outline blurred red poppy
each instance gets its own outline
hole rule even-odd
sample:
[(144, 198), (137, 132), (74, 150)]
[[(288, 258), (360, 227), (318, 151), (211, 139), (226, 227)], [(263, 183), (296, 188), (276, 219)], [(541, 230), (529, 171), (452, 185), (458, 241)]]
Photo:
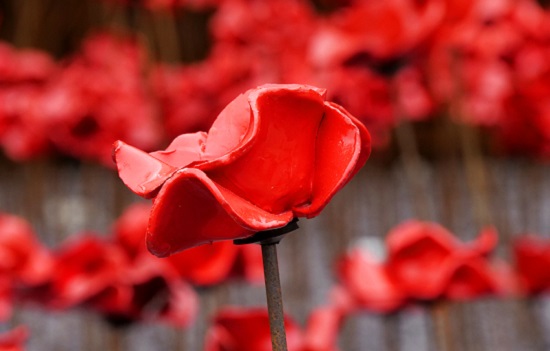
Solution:
[(45, 155), (52, 150), (46, 126), (41, 118), (32, 114), (32, 106), (43, 92), (47, 83), (58, 73), (59, 68), (48, 54), (36, 50), (18, 49), (6, 43), (0, 43), (0, 144), (4, 149), (5, 154), (12, 159), (22, 161)]
[(29, 332), (26, 326), (20, 326), (8, 331), (0, 334), (0, 351), (23, 351), (26, 349), (24, 345), (29, 336)]
[(296, 216), (315, 217), (337, 191), (347, 183), (366, 161), (370, 153), (370, 138), (366, 129), (340, 106), (324, 101), (324, 90), (304, 85), (265, 85), (239, 96), (222, 111), (208, 133), (185, 134), (175, 139), (166, 150), (147, 154), (122, 142), (115, 144), (114, 156), (120, 176), (126, 185), (138, 195), (155, 198), (149, 222), (147, 242), (149, 250), (157, 256), (167, 256), (182, 250), (213, 241), (238, 239), (250, 236), (255, 232), (285, 226)]
[(50, 277), (52, 270), (53, 261), (48, 249), (40, 243), (32, 227), (22, 218), (12, 215), (0, 213), (0, 275), (9, 277), (13, 281), (26, 286), (40, 285), (46, 282)]
[(476, 295), (480, 290), (493, 292), (497, 290), (490, 277), (487, 268), (488, 262), (483, 261), (485, 256), (493, 249), (496, 243), (496, 232), (491, 228), (484, 230), (478, 239), (470, 244), (464, 244), (454, 237), (452, 233), (436, 223), (411, 220), (403, 223), (392, 229), (388, 234), (387, 240), (388, 252), (387, 270), (393, 280), (400, 288), (402, 292), (413, 298), (430, 300), (440, 297), (446, 291), (452, 296)]
[(116, 286), (128, 270), (129, 263), (121, 249), (105, 240), (101, 239), (97, 233), (83, 233), (65, 242), (55, 253), (55, 265), (50, 283), (49, 292), (51, 299), (50, 306), (58, 308), (67, 308), (82, 304), (96, 296), (112, 286)]
[(198, 309), (198, 300), (195, 291), (173, 271), (166, 266), (163, 262), (151, 255), (142, 255), (131, 263), (124, 272), (123, 276), (112, 285), (86, 301), (86, 306), (100, 312), (107, 320), (116, 325), (124, 325), (135, 322), (161, 322), (178, 327), (183, 327), (188, 325), (193, 321)]
[(161, 132), (160, 125), (157, 120), (155, 103), (142, 73), (146, 60), (143, 49), (138, 41), (108, 33), (99, 33), (86, 38), (79, 53), (70, 58), (61, 71), (50, 83), (33, 105), (33, 113), (43, 119), (48, 129), (48, 136), (57, 149), (63, 154), (83, 159), (89, 159), (101, 162), (108, 166), (112, 166), (111, 155), (112, 143), (119, 138), (147, 150), (155, 149), (160, 144)]

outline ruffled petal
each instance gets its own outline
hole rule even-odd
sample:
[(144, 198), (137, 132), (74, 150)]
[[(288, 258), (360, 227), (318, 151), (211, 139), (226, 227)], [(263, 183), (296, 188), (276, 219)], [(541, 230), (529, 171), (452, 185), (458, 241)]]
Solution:
[(370, 136), (363, 125), (355, 120), (342, 108), (337, 105), (326, 103), (325, 114), (318, 130), (316, 145), (315, 165), (311, 203), (295, 210), (296, 215), (312, 217), (316, 216), (330, 200), (352, 177), (365, 163), (370, 153)]
[(184, 168), (167, 180), (155, 199), (151, 213), (147, 236), (147, 244), (150, 252), (157, 256), (162, 257), (196, 246), (218, 240), (231, 240), (247, 237), (258, 231), (282, 227), (292, 220), (293, 214), (289, 211), (278, 214), (269, 213), (256, 206), (209, 179), (205, 173), (199, 170)]
[(204, 158), (209, 160), (221, 158), (224, 162), (235, 157), (235, 154), (240, 154), (243, 148), (247, 146), (255, 132), (255, 126), (248, 99), (249, 92), (240, 95), (224, 108), (224, 109), (218, 116), (208, 132), (204, 153)]
[(194, 162), (203, 160), (203, 155), (204, 147), (207, 135), (205, 132), (196, 132), (198, 133), (183, 134), (174, 139), (170, 145), (163, 151), (158, 151), (150, 153), (150, 155), (173, 167), (182, 168)]
[(254, 116), (255, 132), (250, 148), (237, 159), (220, 167), (205, 169), (213, 180), (265, 210), (274, 213), (280, 213), (309, 202), (311, 197), (312, 183), (315, 161), (317, 132), (324, 114), (324, 99), (317, 89), (299, 85), (262, 86), (249, 94), (249, 102)]
[(119, 175), (125, 185), (138, 195), (147, 198), (153, 197), (163, 184), (177, 169), (142, 151), (121, 141), (118, 141), (114, 143), (113, 157), (116, 163)]

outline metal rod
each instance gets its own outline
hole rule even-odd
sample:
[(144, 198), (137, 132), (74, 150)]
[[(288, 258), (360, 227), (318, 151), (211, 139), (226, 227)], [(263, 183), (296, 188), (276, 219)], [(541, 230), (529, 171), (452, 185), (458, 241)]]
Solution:
[(276, 243), (262, 244), (262, 252), (267, 300), (272, 346), (272, 351), (287, 351), (286, 332), (285, 330), (283, 305), (277, 255)]

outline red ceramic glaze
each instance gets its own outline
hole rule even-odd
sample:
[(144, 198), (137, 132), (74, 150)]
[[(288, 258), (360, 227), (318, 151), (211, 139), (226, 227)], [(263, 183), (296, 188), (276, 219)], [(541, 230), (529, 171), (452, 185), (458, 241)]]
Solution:
[(153, 254), (162, 257), (209, 242), (245, 238), (259, 231), (283, 227), (295, 217), (312, 217), (317, 216), (335, 193), (347, 183), (366, 161), (370, 153), (370, 136), (365, 127), (340, 106), (326, 101), (324, 90), (304, 85), (264, 85), (239, 96), (221, 112), (208, 133), (185, 134), (179, 137), (164, 151), (147, 154), (120, 141), (115, 144), (114, 156), (120, 176), (126, 185), (138, 195), (154, 198), (148, 229), (147, 244)]

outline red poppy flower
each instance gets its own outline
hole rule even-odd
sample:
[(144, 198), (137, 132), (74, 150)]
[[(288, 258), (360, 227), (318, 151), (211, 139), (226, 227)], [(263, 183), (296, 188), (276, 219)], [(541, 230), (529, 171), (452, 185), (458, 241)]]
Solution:
[(337, 191), (347, 183), (366, 161), (370, 152), (370, 138), (367, 130), (340, 106), (324, 101), (324, 91), (310, 86), (294, 85), (265, 85), (238, 97), (222, 111), (208, 133), (185, 134), (175, 139), (167, 150), (148, 154), (121, 142), (116, 143), (114, 154), (120, 176), (127, 186), (138, 195), (155, 198), (150, 216), (147, 241), (149, 250), (157, 256), (167, 256), (182, 250), (213, 241), (238, 239), (250, 236), (255, 232), (285, 226), (296, 216), (315, 217)]
[[(412, 297), (420, 299), (433, 299), (439, 297), (451, 282), (459, 285), (459, 281), (453, 281), (449, 276), (456, 275), (457, 279), (464, 277), (464, 272), (473, 273), (479, 273), (480, 269), (475, 263), (477, 257), (482, 257), (494, 248), (496, 241), (496, 232), (492, 229), (484, 230), (479, 238), (474, 243), (464, 244), (459, 241), (447, 230), (436, 223), (415, 221), (411, 220), (394, 228), (388, 233), (387, 242), (389, 252), (387, 266), (388, 271), (395, 283), (399, 285), (403, 292)], [(466, 262), (464, 266), (459, 264)]]
[(16, 216), (0, 213), (0, 275), (6, 276), (14, 281), (27, 286), (37, 285), (45, 283), (50, 277), (53, 262), (50, 253), (47, 248), (41, 245), (32, 227), (24, 220)]
[(433, 1), (425, 2), (423, 6), (418, 6), (417, 2), (408, 0), (392, 0), (381, 2), (368, 2), (360, 1), (350, 6), (332, 14), (314, 37), (311, 46), (311, 58), (314, 65), (322, 67), (337, 66), (347, 61), (363, 57), (374, 63), (403, 56), (426, 40), (443, 18), (445, 8), (443, 1)]
[(544, 292), (550, 290), (550, 243), (547, 239), (530, 235), (525, 235), (516, 240), (513, 244), (513, 251), (515, 262), (515, 268), (518, 279), (519, 287), (522, 292), (528, 294)]
[(20, 326), (4, 333), (0, 334), (0, 351), (24, 351), (25, 349), (24, 345), (29, 336), (29, 332), (26, 326)]
[(0, 42), (0, 142), (7, 156), (15, 160), (25, 160), (44, 155), (51, 150), (51, 144), (48, 139), (46, 126), (40, 117), (32, 114), (32, 107), (43, 92), (45, 86), (59, 70), (52, 58), (45, 53), (34, 50), (16, 50), (13, 46)]
[(193, 320), (198, 308), (197, 296), (193, 289), (172, 270), (167, 268), (166, 264), (160, 260), (150, 255), (142, 255), (131, 263), (124, 271), (123, 275), (115, 282), (99, 293), (93, 296), (85, 302), (85, 306), (100, 312), (107, 320), (116, 325), (123, 325), (138, 321), (162, 322), (179, 327), (187, 326)]
[(50, 83), (34, 104), (32, 113), (45, 121), (48, 131), (48, 136), (59, 152), (75, 157), (100, 161), (107, 165), (112, 166), (111, 155), (112, 143), (119, 138), (142, 148), (150, 150), (158, 146), (161, 134), (160, 125), (157, 120), (155, 105), (142, 74), (145, 58), (144, 51), (137, 41), (131, 39), (118, 37), (112, 34), (102, 33), (87, 38), (83, 44), (80, 52), (71, 58), (60, 73)]
[(93, 298), (112, 286), (116, 286), (128, 269), (128, 261), (123, 252), (119, 247), (99, 238), (98, 234), (86, 233), (65, 243), (55, 254), (55, 266), (50, 284), (50, 295), (52, 299), (50, 303), (53, 307), (66, 308), (85, 303), (88, 300)]

